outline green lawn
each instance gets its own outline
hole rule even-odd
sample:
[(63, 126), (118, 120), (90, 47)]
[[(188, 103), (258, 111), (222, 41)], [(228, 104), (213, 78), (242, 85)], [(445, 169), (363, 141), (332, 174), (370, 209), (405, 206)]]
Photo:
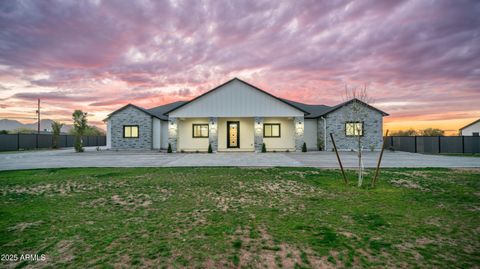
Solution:
[[(480, 266), (480, 170), (418, 169), (387, 169), (382, 171), (378, 188), (372, 189), (355, 187), (353, 170), (347, 174), (352, 180), (350, 187), (343, 186), (340, 171), (297, 168), (250, 169), (232, 168), (94, 168), (88, 169), (53, 169), (0, 172), (0, 254), (46, 254), (47, 262), (32, 262), (2, 263), (9, 266), (58, 267), (188, 267), (192, 268), (252, 267), (315, 268), (323, 265), (329, 267), (450, 267), (470, 268)], [(371, 178), (373, 171), (369, 169), (367, 179)]]

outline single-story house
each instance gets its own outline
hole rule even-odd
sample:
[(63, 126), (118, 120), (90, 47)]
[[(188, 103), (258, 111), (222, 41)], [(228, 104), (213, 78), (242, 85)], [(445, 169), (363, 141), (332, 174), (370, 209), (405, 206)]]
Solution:
[[(344, 150), (356, 149), (358, 133), (361, 137), (364, 149), (380, 149), (382, 145), (383, 125), (383, 117), (388, 114), (357, 99), (353, 99), (332, 107), (324, 105), (312, 105), (279, 98), (238, 78), (235, 78), (189, 101), (180, 101), (148, 109), (131, 104), (126, 105), (108, 115), (105, 120), (107, 124), (107, 147), (113, 149), (167, 149), (169, 144), (174, 152), (205, 152), (211, 146), (213, 151), (229, 151), (260, 152), (264, 143), (268, 151), (301, 151), (303, 144), (310, 150), (332, 150), (333, 146), (328, 134), (333, 132), (337, 148)], [(354, 104), (365, 107), (366, 116), (360, 120), (353, 120), (345, 116)]]
[(479, 136), (480, 132), (480, 119), (477, 120), (461, 128), (460, 129), (460, 135), (465, 136)]

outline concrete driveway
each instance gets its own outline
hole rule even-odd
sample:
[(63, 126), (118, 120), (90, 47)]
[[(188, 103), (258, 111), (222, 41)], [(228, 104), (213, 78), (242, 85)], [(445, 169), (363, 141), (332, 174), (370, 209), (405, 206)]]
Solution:
[[(0, 170), (8, 170), (44, 168), (81, 167), (174, 167), (197, 166), (233, 166), (256, 167), (272, 167), (276, 166), (293, 167), (307, 167), (338, 168), (337, 158), (333, 152), (282, 153), (223, 153), (209, 154), (203, 153), (179, 154), (170, 154), (154, 151), (97, 151), (93, 148), (88, 148), (85, 153), (76, 153), (71, 149), (19, 152), (0, 153)], [(473, 167), (480, 167), (480, 158), (430, 155), (401, 152), (385, 152), (381, 167), (444, 167), (448, 168)], [(356, 167), (357, 163), (356, 153), (351, 152), (341, 152), (341, 158), (345, 167)], [(364, 152), (364, 167), (376, 167), (379, 152)]]

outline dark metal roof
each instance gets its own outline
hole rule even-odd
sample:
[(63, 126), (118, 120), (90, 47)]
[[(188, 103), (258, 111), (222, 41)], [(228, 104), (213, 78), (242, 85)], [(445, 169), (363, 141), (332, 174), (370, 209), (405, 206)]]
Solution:
[(138, 106), (132, 104), (128, 104), (114, 111), (108, 115), (106, 119), (104, 119), (104, 121), (111, 117), (112, 115), (117, 113), (129, 107), (132, 107), (137, 109), (151, 116), (159, 118), (161, 118), (153, 114), (148, 110)]
[(175, 102), (167, 104), (152, 108), (148, 109), (149, 113), (153, 114), (154, 115), (162, 120), (168, 120), (168, 116), (164, 114), (168, 111), (170, 111), (179, 107), (188, 102), (186, 101), (178, 101), (176, 102)]
[(349, 100), (338, 105), (334, 106), (323, 114), (324, 115), (332, 112), (336, 110), (353, 102), (358, 102), (372, 109), (377, 111), (383, 115), (384, 116), (389, 116), (389, 114), (370, 105), (356, 98), (352, 98), (354, 99)]
[(325, 112), (331, 109), (331, 107), (324, 105), (316, 105), (306, 104), (289, 100), (285, 99), (282, 99), (285, 101), (291, 104), (301, 108), (306, 111), (310, 113), (304, 117), (308, 119), (317, 118), (325, 114)]
[[(306, 104), (281, 98), (274, 96), (269, 93), (262, 90), (246, 82), (237, 78), (234, 78), (219, 86), (189, 101), (179, 101), (163, 105), (148, 109), (141, 108), (132, 104), (129, 104), (109, 114), (107, 118), (116, 113), (124, 109), (129, 106), (134, 107), (154, 117), (158, 118), (162, 120), (168, 120), (168, 113), (193, 101), (235, 80), (237, 80), (243, 83), (269, 95), (276, 99), (301, 111), (305, 113), (305, 119), (312, 119), (320, 117), (332, 112), (352, 102), (357, 101), (365, 105), (370, 108), (379, 112), (384, 116), (388, 116), (389, 114), (378, 109), (355, 98), (340, 104), (332, 107), (324, 105), (318, 105)], [(463, 128), (480, 121), (480, 119), (464, 127)]]

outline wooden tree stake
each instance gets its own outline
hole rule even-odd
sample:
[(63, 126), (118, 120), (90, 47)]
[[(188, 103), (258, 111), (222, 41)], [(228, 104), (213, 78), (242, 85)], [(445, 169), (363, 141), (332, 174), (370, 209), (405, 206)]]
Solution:
[(387, 130), (385, 136), (384, 138), (383, 136), (383, 141), (380, 155), (378, 161), (374, 177), (372, 181), (372, 187), (375, 187), (378, 175), (380, 169), (381, 161), (382, 159), (385, 146), (386, 139), (388, 136), (389, 130)]
[(334, 134), (330, 133), (331, 141), (332, 139), (332, 144), (333, 144), (337, 159), (339, 163), (344, 180), (344, 182), (347, 186), (348, 185), (348, 181), (346, 177), (342, 163), (339, 155), (338, 152), (335, 141), (334, 140), (333, 135)]

